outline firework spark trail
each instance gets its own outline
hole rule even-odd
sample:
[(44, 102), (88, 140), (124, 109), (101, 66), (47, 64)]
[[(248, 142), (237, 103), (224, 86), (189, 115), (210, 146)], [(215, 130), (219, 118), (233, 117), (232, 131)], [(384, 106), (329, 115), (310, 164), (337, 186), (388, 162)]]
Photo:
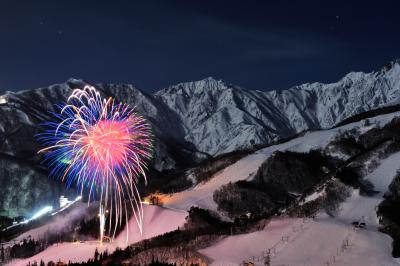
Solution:
[[(64, 106), (60, 106), (60, 112), (54, 115), (56, 121), (45, 123), (48, 129), (38, 137), (46, 147), (38, 152), (44, 154), (45, 162), (51, 170), (50, 174), (64, 182), (69, 186), (76, 184), (82, 194), (84, 188), (89, 188), (89, 200), (100, 194), (100, 215), (109, 208), (109, 220), (108, 233), (114, 237), (117, 227), (121, 225), (124, 218), (128, 227), (128, 207), (132, 210), (140, 232), (142, 231), (143, 210), (137, 185), (141, 175), (147, 183), (145, 172), (148, 160), (152, 157), (152, 137), (150, 125), (128, 105), (114, 102), (112, 98), (104, 99), (94, 87), (86, 86), (82, 89), (75, 89)], [(103, 236), (104, 220), (100, 230)]]
[(104, 209), (102, 205), (100, 205), (99, 215), (100, 225), (100, 239), (102, 240), (104, 237), (105, 221), (105, 216)]

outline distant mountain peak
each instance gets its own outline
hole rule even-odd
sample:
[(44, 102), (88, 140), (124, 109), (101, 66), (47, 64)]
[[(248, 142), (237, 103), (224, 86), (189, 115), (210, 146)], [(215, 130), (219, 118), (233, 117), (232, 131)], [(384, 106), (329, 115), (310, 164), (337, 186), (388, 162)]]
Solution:
[(77, 83), (84, 82), (83, 79), (77, 79), (72, 77), (70, 78), (65, 82), (70, 83)]
[(180, 83), (176, 85), (172, 85), (174, 86), (178, 86), (188, 84), (194, 84), (198, 86), (200, 86), (209, 87), (210, 85), (221, 84), (225, 84), (225, 82), (221, 79), (216, 79), (210, 76), (200, 80), (195, 81), (183, 82)]
[(386, 64), (381, 70), (381, 72), (385, 72), (390, 71), (393, 67), (397, 66), (395, 65), (400, 66), (400, 59), (397, 59), (393, 60)]

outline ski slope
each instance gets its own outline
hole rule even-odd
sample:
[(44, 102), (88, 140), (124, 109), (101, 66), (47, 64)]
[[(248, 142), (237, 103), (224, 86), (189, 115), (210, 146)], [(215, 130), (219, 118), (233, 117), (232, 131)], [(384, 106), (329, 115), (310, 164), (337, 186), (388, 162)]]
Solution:
[[(368, 229), (363, 232), (357, 232), (356, 237), (358, 245), (348, 246), (346, 252), (341, 252), (337, 259), (353, 263), (366, 251), (370, 252), (364, 258), (373, 257), (387, 265), (399, 265), (391, 258), (390, 251), (391, 240), (389, 236), (379, 233), (375, 224), (370, 221), (374, 220), (374, 208), (382, 198), (380, 194), (373, 198), (366, 200), (355, 191), (353, 195), (343, 206), (343, 210), (337, 218), (333, 219), (321, 214), (313, 221), (298, 219), (274, 219), (263, 231), (228, 237), (200, 252), (214, 260), (213, 265), (236, 265), (253, 256), (260, 257), (268, 248), (275, 247), (275, 252), (272, 265), (319, 265), (330, 260), (340, 247), (345, 239), (353, 239), (353, 228), (350, 224), (352, 220), (364, 215), (371, 223)], [(217, 211), (217, 207), (212, 198), (214, 191), (228, 183), (252, 178), (262, 163), (276, 151), (288, 151), (307, 152), (313, 149), (323, 148), (339, 133), (357, 127), (363, 130), (364, 120), (333, 129), (310, 132), (284, 143), (267, 147), (245, 157), (216, 174), (206, 183), (202, 183), (191, 189), (163, 197), (164, 208), (148, 205), (144, 205), (144, 217), (143, 236), (139, 233), (133, 218), (129, 223), (129, 241), (125, 242), (127, 231), (123, 231), (111, 244), (105, 243), (101, 247), (97, 241), (90, 241), (82, 243), (63, 243), (53, 245), (44, 251), (28, 259), (12, 261), (9, 265), (25, 265), (29, 262), (44, 260), (81, 262), (92, 258), (96, 247), (100, 252), (106, 250), (112, 252), (117, 247), (123, 247), (141, 240), (153, 237), (176, 229), (184, 224), (188, 209), (194, 206)], [(396, 164), (400, 159), (400, 154), (388, 158), (382, 162), (383, 168), (379, 167), (367, 177), (380, 189), (384, 191), (393, 176), (381, 179), (382, 173), (395, 173)], [(381, 127), (389, 122), (396, 116), (400, 116), (400, 111), (390, 114), (383, 115), (368, 119), (373, 123), (378, 121)], [(337, 264), (341, 265), (370, 265), (368, 264)]]
[[(281, 144), (274, 145), (260, 150), (243, 158), (219, 172), (215, 174), (213, 178), (206, 183), (202, 183), (194, 187), (194, 188), (163, 197), (163, 206), (170, 208), (184, 210), (188, 210), (191, 206), (196, 206), (214, 211), (217, 211), (217, 206), (212, 197), (215, 190), (230, 182), (235, 182), (252, 178), (262, 163), (276, 151), (285, 151), (287, 150), (299, 152), (307, 152), (311, 150), (325, 147), (338, 133), (358, 127), (361, 132), (365, 131), (365, 128), (371, 129), (372, 126), (364, 127), (364, 120), (359, 122), (353, 123), (332, 129), (309, 132), (302, 136)], [(400, 112), (391, 113), (368, 119), (372, 124), (377, 123), (383, 126), (392, 120), (395, 116), (399, 116)]]
[[(7, 243), (5, 246), (6, 247), (13, 245), (15, 241), (15, 243), (20, 243), (25, 239), (29, 239), (31, 238), (37, 240), (44, 239), (46, 234), (52, 232), (62, 232), (64, 229), (69, 227), (71, 223), (80, 219), (88, 218), (90, 217), (94, 217), (97, 213), (98, 208), (96, 204), (93, 204), (88, 207), (88, 203), (77, 202), (72, 210), (66, 215), (63, 214), (55, 217), (55, 219), (43, 225), (29, 230), (23, 233)], [(95, 206), (95, 211), (93, 210)]]
[[(118, 235), (112, 243), (104, 243), (100, 245), (99, 241), (88, 241), (80, 243), (62, 243), (52, 245), (42, 252), (30, 258), (21, 260), (13, 260), (7, 265), (26, 266), (29, 262), (33, 263), (35, 261), (40, 262), (41, 259), (46, 262), (50, 261), (77, 262), (82, 262), (86, 261), (90, 258), (93, 258), (96, 247), (100, 253), (108, 249), (109, 253), (114, 251), (117, 247), (124, 248), (129, 245), (145, 239), (147, 239), (176, 229), (184, 224), (187, 213), (182, 211), (171, 210), (156, 206), (148, 205), (144, 205), (144, 225), (142, 234), (141, 235), (133, 217), (129, 222), (129, 230), (127, 232), (126, 228)], [(129, 237), (127, 243), (127, 233)]]
[[(244, 261), (255, 261), (257, 265), (262, 265), (267, 250), (270, 249), (272, 265), (340, 265), (347, 266), (382, 265), (386, 266), (393, 265), (400, 265), (400, 261), (391, 256), (391, 244), (392, 240), (389, 236), (378, 231), (378, 221), (375, 208), (383, 199), (383, 194), (387, 189), (400, 166), (400, 151), (381, 161), (381, 164), (371, 173), (364, 178), (373, 183), (375, 189), (381, 192), (371, 197), (361, 196), (358, 190), (354, 190), (351, 196), (341, 205), (341, 209), (337, 217), (332, 218), (321, 212), (314, 220), (307, 221), (299, 219), (285, 218), (274, 219), (264, 230), (248, 234), (227, 237), (214, 245), (199, 251), (213, 260), (212, 265), (237, 265)], [(365, 229), (355, 229), (351, 223), (363, 219), (367, 225)]]

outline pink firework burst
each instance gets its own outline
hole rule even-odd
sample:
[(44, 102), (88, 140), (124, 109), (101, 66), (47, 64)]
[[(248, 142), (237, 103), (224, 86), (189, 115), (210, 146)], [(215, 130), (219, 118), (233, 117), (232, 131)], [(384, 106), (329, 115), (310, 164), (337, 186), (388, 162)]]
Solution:
[[(51, 174), (65, 182), (69, 186), (76, 184), (82, 193), (84, 188), (89, 188), (89, 199), (99, 194), (100, 206), (100, 214), (104, 216), (104, 210), (109, 210), (109, 232), (114, 238), (117, 227), (125, 218), (128, 227), (128, 209), (132, 210), (140, 231), (142, 231), (143, 210), (137, 185), (141, 176), (147, 182), (145, 172), (149, 160), (152, 154), (152, 137), (150, 125), (128, 105), (115, 102), (112, 98), (104, 99), (94, 87), (87, 86), (82, 89), (75, 89), (67, 100), (66, 104), (60, 107), (60, 112), (55, 115), (55, 121), (46, 123), (47, 130), (40, 137), (46, 147), (38, 152), (44, 154), (45, 161), (51, 170)], [(102, 241), (104, 229), (104, 217), (101, 217), (100, 233)]]

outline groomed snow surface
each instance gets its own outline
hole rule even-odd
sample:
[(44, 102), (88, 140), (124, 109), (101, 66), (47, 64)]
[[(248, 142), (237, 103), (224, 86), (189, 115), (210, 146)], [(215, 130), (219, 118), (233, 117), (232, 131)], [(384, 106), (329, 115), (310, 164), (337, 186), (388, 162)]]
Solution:
[[(262, 231), (246, 234), (227, 237), (214, 245), (199, 251), (214, 260), (212, 265), (237, 265), (245, 261), (255, 261), (255, 265), (263, 265), (263, 259), (270, 248), (271, 265), (319, 265), (376, 266), (400, 265), (400, 262), (391, 256), (391, 246), (392, 240), (389, 236), (378, 231), (378, 221), (375, 208), (382, 200), (383, 193), (387, 188), (399, 167), (400, 153), (396, 153), (382, 161), (379, 167), (365, 178), (372, 182), (380, 193), (372, 197), (365, 197), (360, 195), (358, 190), (354, 190), (352, 195), (341, 207), (339, 215), (333, 219), (322, 212), (313, 220), (282, 218), (273, 219), (271, 223)], [(351, 222), (363, 220), (368, 224), (365, 229), (355, 230)]]
[[(263, 265), (262, 256), (270, 249), (272, 261), (272, 265), (350, 265), (354, 266), (369, 265), (373, 266), (388, 265), (400, 265), (391, 255), (391, 237), (377, 231), (378, 224), (375, 209), (399, 167), (400, 153), (396, 153), (382, 161), (380, 166), (367, 177), (381, 193), (371, 197), (363, 197), (355, 190), (352, 195), (342, 206), (341, 211), (337, 217), (331, 218), (321, 212), (314, 220), (309, 220), (286, 218), (273, 219), (264, 230), (248, 234), (230, 236), (200, 252), (214, 260), (212, 265), (237, 265), (244, 261), (257, 260), (255, 265)], [(247, 156), (219, 172), (207, 183), (200, 184), (191, 189), (164, 197), (164, 208), (148, 205), (144, 206), (144, 222), (143, 235), (140, 235), (134, 221), (130, 220), (129, 231), (129, 242), (126, 244), (126, 232), (122, 232), (112, 244), (104, 243), (102, 247), (95, 241), (76, 244), (70, 243), (56, 244), (31, 258), (24, 260), (12, 261), (10, 265), (25, 265), (29, 262), (44, 260), (81, 262), (93, 257), (96, 246), (100, 252), (107, 249), (110, 253), (118, 246), (120, 247), (173, 230), (184, 224), (188, 209), (192, 206), (197, 206), (215, 211), (217, 207), (212, 198), (213, 192), (226, 183), (247, 179), (251, 179), (261, 164), (277, 150), (288, 150), (302, 152), (324, 147), (339, 133), (356, 127), (363, 128), (363, 121), (333, 129), (306, 133), (305, 135), (284, 143), (265, 148)], [(400, 114), (396, 113), (383, 115), (368, 119), (373, 123), (378, 122), (382, 126)], [(367, 225), (366, 229), (354, 230), (351, 222), (361, 219), (363, 215)]]

